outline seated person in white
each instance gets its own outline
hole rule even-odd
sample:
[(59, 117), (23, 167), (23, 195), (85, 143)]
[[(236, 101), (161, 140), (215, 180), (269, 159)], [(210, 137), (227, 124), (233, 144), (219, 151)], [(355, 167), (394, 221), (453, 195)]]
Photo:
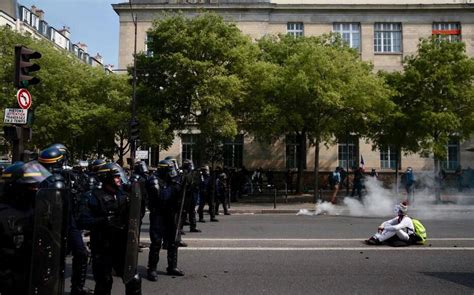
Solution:
[(378, 228), (378, 232), (373, 236), (365, 242), (370, 245), (379, 245), (383, 243), (386, 243), (393, 246), (407, 246), (415, 243), (414, 226), (411, 218), (407, 216), (408, 207), (406, 202), (403, 202), (395, 206), (398, 216), (390, 220), (383, 222)]

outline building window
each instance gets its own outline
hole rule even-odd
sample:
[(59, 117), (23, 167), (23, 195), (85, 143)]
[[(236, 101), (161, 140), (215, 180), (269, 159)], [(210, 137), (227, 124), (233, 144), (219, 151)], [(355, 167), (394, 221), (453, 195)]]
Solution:
[(46, 22), (42, 21), (40, 21), (40, 28), (39, 30), (41, 34), (48, 38), (49, 38), (48, 31), (48, 24)]
[(147, 34), (145, 38), (145, 45), (144, 50), (146, 54), (147, 57), (153, 57), (153, 52), (148, 45), (150, 43), (153, 41), (153, 38)]
[(450, 170), (454, 170), (458, 167), (460, 163), (459, 162), (460, 145), (458, 140), (451, 140), (448, 142), (447, 149), (447, 155), (446, 160), (442, 161), (441, 162), (441, 166), (443, 169)]
[(199, 134), (184, 134), (182, 135), (181, 136), (182, 146), (182, 150), (181, 157), (182, 155), (182, 160), (189, 159), (187, 160), (192, 160), (194, 165), (196, 166), (200, 164), (199, 162), (198, 143), (197, 144)]
[[(286, 139), (286, 168), (289, 169), (296, 169), (298, 168), (298, 164), (301, 157), (300, 136), (294, 135), (287, 135), (285, 141)], [(306, 160), (303, 167), (306, 169)]]
[(234, 139), (224, 141), (223, 156), (224, 166), (228, 167), (237, 168), (241, 168), (243, 160), (243, 135), (237, 135)]
[(21, 7), (21, 19), (22, 21), (27, 23), (30, 24), (31, 13), (27, 8), (23, 7)]
[(359, 51), (360, 47), (360, 24), (358, 23), (334, 23), (333, 26), (333, 31), (336, 33), (340, 34), (340, 35), (347, 45), (351, 48), (358, 49)]
[(374, 28), (374, 51), (377, 53), (401, 53), (401, 46), (402, 28), (400, 23), (375, 23)]
[(288, 34), (295, 37), (299, 37), (304, 35), (304, 27), (303, 23), (288, 23), (287, 26), (287, 34)]
[(388, 146), (388, 147), (380, 149), (380, 164), (382, 169), (394, 169), (395, 171), (396, 165), (396, 159), (397, 155), (396, 154), (396, 150), (394, 146)]
[(340, 167), (348, 168), (358, 167), (359, 164), (358, 159), (358, 138), (354, 136), (350, 136), (348, 139), (340, 140), (338, 144), (338, 162)]
[(461, 41), (461, 27), (460, 23), (433, 23), (432, 34), (434, 36), (438, 39), (441, 40), (445, 40), (451, 42)]
[(31, 17), (31, 23), (30, 23), (32, 27), (33, 27), (37, 30), (39, 30), (39, 21), (40, 21), (38, 17), (34, 14), (32, 12)]

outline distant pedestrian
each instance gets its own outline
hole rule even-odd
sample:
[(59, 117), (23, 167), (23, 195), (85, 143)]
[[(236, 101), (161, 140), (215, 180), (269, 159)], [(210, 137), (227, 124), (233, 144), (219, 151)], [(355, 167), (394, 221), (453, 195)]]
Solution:
[(341, 181), (340, 171), (340, 167), (336, 167), (335, 171), (330, 175), (330, 182), (332, 185), (332, 189), (333, 189), (331, 201), (332, 204), (336, 204), (337, 202), (337, 193), (338, 193)]
[(371, 177), (377, 179), (378, 179), (378, 171), (377, 173), (375, 168), (372, 168), (370, 174)]
[(347, 174), (348, 174), (346, 170), (342, 167), (339, 167), (340, 181), (340, 188), (346, 187), (346, 189), (348, 185), (347, 185), (345, 180), (347, 179)]
[(364, 171), (362, 167), (358, 167), (354, 172), (354, 177), (352, 191), (351, 196), (354, 198), (356, 190), (360, 201), (361, 199), (362, 201), (362, 189), (364, 184), (363, 184), (365, 176), (364, 175)]
[(404, 176), (405, 188), (407, 195), (408, 203), (411, 204), (414, 202), (414, 194), (415, 178), (412, 167), (408, 167), (406, 171)]

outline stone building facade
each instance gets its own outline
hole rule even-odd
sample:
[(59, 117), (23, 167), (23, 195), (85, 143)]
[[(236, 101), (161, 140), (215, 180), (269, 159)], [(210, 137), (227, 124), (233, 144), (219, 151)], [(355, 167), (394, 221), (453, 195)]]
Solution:
[[(331, 32), (339, 32), (351, 47), (357, 48), (360, 52), (361, 59), (373, 63), (376, 70), (396, 71), (401, 70), (403, 58), (416, 52), (419, 39), (440, 34), (452, 39), (460, 39), (465, 42), (468, 56), (474, 56), (474, 0), (468, 0), (320, 0), (132, 0), (132, 6), (128, 3), (114, 4), (113, 8), (120, 17), (119, 68), (124, 68), (133, 62), (134, 26), (131, 12), (137, 15), (137, 42), (139, 51), (145, 51), (147, 31), (152, 25), (152, 21), (167, 12), (180, 12), (190, 16), (206, 11), (211, 11), (223, 16), (227, 21), (235, 23), (243, 33), (250, 35), (255, 40), (267, 34), (319, 35)], [(295, 138), (291, 136), (282, 136), (281, 140), (269, 145), (259, 143), (250, 137), (239, 136), (236, 140), (228, 142), (224, 147), (224, 164), (228, 166), (237, 166), (244, 165), (252, 170), (259, 167), (282, 171), (288, 168), (295, 168), (298, 149)], [(375, 168), (379, 171), (391, 171), (394, 167), (394, 153), (390, 149), (373, 151), (371, 144), (364, 139), (353, 138), (330, 147), (321, 146), (320, 165), (322, 171), (331, 171), (337, 166), (348, 166), (359, 165), (362, 156), (366, 168)], [(447, 170), (454, 170), (460, 163), (463, 167), (474, 166), (474, 153), (465, 150), (473, 144), (469, 141), (464, 143), (452, 142), (447, 146), (448, 156), (443, 164)], [(177, 135), (172, 148), (159, 154), (161, 158), (171, 155), (180, 161), (185, 158), (192, 158), (197, 145), (196, 134)], [(409, 166), (417, 170), (432, 170), (433, 161), (431, 156), (407, 155), (402, 157), (402, 169)], [(308, 146), (307, 169), (312, 172), (314, 165), (314, 147)]]

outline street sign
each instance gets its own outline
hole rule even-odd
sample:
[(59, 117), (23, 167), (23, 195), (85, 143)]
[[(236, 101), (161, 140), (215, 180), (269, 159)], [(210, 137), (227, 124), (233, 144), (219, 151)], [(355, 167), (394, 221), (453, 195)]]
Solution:
[(148, 151), (146, 150), (137, 150), (136, 153), (136, 159), (139, 160), (147, 160), (148, 158)]
[(28, 110), (26, 109), (11, 108), (7, 108), (5, 109), (4, 120), (4, 124), (27, 124), (28, 114)]
[(20, 108), (25, 109), (29, 109), (31, 105), (32, 101), (31, 95), (27, 89), (22, 88), (18, 90), (17, 95), (17, 100), (20, 107)]

